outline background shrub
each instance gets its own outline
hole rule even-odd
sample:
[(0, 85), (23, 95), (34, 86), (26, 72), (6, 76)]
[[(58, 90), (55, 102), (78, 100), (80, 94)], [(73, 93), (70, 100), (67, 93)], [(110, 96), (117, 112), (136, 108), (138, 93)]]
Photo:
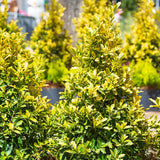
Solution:
[(3, 29), (10, 33), (15, 32), (19, 32), (22, 30), (18, 28), (16, 24), (16, 21), (11, 20), (11, 21), (8, 25), (7, 21), (8, 13), (7, 14), (8, 10), (8, 4), (7, 0), (3, 0), (3, 2), (2, 2), (5, 7), (4, 12), (0, 11), (0, 20), (1, 24), (0, 22), (0, 27), (3, 31)]
[(68, 73), (68, 70), (65, 65), (61, 60), (59, 60), (57, 61), (53, 63), (53, 62), (48, 65), (49, 66), (48, 73), (48, 78), (46, 78), (50, 81), (59, 83), (63, 83), (67, 77)]
[(129, 13), (127, 12), (133, 12), (137, 11), (138, 5), (138, 0), (122, 0), (121, 5), (122, 11), (123, 9), (123, 15), (122, 13), (123, 17), (127, 17), (125, 16)]
[[(99, 17), (102, 18), (108, 18), (107, 14), (108, 12), (106, 11), (108, 6), (112, 5), (110, 4), (112, 3), (108, 0), (93, 1), (91, 0), (83, 0), (82, 3), (83, 3), (82, 8), (83, 11), (77, 19), (76, 17), (73, 21), (75, 25), (77, 33), (79, 40), (80, 41), (84, 41), (82, 40), (86, 38), (85, 37), (88, 31), (88, 27), (89, 28), (91, 27), (93, 30), (97, 28), (97, 25), (95, 20), (93, 20)], [(93, 18), (94, 17), (96, 18)]]
[(46, 71), (45, 73), (45, 77), (47, 80), (48, 74), (48, 68), (49, 68), (48, 64), (54, 62), (59, 59), (63, 61), (67, 68), (70, 68), (71, 66), (71, 56), (69, 52), (70, 45), (71, 41), (71, 37), (70, 37), (65, 29), (63, 29), (63, 22), (61, 19), (61, 18), (63, 15), (64, 8), (59, 2), (58, 4), (58, 0), (52, 0), (50, 6), (49, 7), (48, 13), (44, 14), (41, 21), (35, 29), (31, 37), (31, 45), (34, 51), (38, 54), (39, 54), (43, 55), (45, 63), (44, 67)]
[(127, 34), (126, 33), (125, 41), (123, 47), (123, 52), (126, 60), (135, 60), (136, 63), (137, 59), (141, 59), (143, 60), (147, 58), (147, 57), (151, 58), (153, 63), (154, 67), (159, 68), (160, 60), (160, 49), (159, 51), (160, 45), (160, 34), (158, 31), (158, 27), (155, 22), (155, 19), (154, 4), (152, 0), (149, 1), (145, 0), (139, 0), (138, 7), (139, 5), (138, 12), (135, 13), (134, 18), (134, 22), (131, 33)]
[[(105, 18), (100, 14), (96, 16), (91, 16), (89, 21), (86, 21), (89, 27), (86, 27), (85, 34), (83, 32), (83, 43), (79, 44), (74, 52), (75, 54), (74, 60), (75, 66), (67, 80), (66, 87), (62, 97), (65, 99), (54, 106), (52, 112), (53, 132), (54, 134), (53, 139), (55, 143), (54, 148), (56, 151), (54, 153), (57, 159), (74, 159), (72, 160), (81, 159), (86, 160), (90, 159), (94, 160), (113, 159), (122, 159), (126, 160), (131, 159), (141, 159), (145, 157), (145, 154), (150, 144), (152, 137), (152, 133), (149, 129), (149, 122), (144, 117), (144, 112), (139, 103), (140, 98), (137, 93), (137, 89), (133, 85), (129, 73), (124, 71), (122, 67), (122, 56), (119, 52), (120, 42), (119, 33), (114, 22), (114, 13), (118, 6), (119, 5), (114, 5), (105, 8), (106, 16)], [(83, 4), (83, 9), (89, 9), (88, 5)], [(98, 0), (99, 4), (104, 4), (105, 0)], [(97, 3), (97, 0), (93, 1), (88, 0), (88, 3)], [(93, 22), (90, 23), (91, 18)]]
[(132, 78), (135, 84), (140, 87), (145, 86), (153, 86), (160, 87), (160, 75), (157, 71), (156, 68), (153, 67), (151, 60), (147, 59), (143, 61), (142, 60), (138, 61), (135, 65), (135, 63), (131, 63), (130, 66), (133, 72), (132, 74)]
[(21, 159), (25, 160), (32, 159), (39, 159), (43, 156), (47, 156), (49, 153), (46, 148), (46, 141), (49, 137), (49, 118), (51, 113), (50, 110), (50, 104), (47, 104), (47, 100), (39, 95), (43, 82), (42, 84), (41, 76), (42, 72), (40, 68), (39, 60), (35, 58), (34, 54), (25, 49), (24, 38), (20, 33), (10, 33), (0, 30), (0, 89), (0, 153), (0, 159), (10, 160), (14, 159)]

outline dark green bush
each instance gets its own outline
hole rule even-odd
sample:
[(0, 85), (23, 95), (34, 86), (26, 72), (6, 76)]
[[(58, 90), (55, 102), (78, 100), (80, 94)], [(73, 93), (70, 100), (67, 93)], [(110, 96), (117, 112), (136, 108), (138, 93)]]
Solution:
[(118, 8), (117, 4), (109, 7), (105, 10), (108, 14), (104, 19), (102, 15), (95, 17), (89, 17), (94, 19), (93, 27), (88, 21), (88, 31), (84, 37), (83, 44), (80, 44), (75, 51), (75, 55), (74, 59), (75, 65), (70, 76), (67, 80), (66, 87), (62, 97), (65, 99), (54, 106), (52, 112), (53, 132), (54, 134), (53, 139), (55, 143), (54, 146), (56, 158), (59, 160), (109, 160), (113, 159), (136, 160), (145, 158), (146, 151), (148, 150), (152, 137), (152, 133), (149, 129), (149, 123), (144, 117), (144, 112), (139, 104), (140, 98), (138, 95), (137, 90), (133, 85), (129, 73), (124, 71), (122, 67), (121, 56), (119, 53), (120, 42), (119, 33), (116, 28), (116, 24), (113, 22), (114, 16), (114, 11)]
[(47, 99), (40, 97), (39, 93), (41, 89), (42, 83), (40, 75), (41, 75), (39, 60), (34, 58), (34, 54), (25, 49), (22, 35), (19, 33), (13, 33), (11, 34), (4, 31), (0, 30), (0, 160), (7, 160), (22, 160), (41, 159), (39, 158), (48, 154), (46, 146), (46, 141), (49, 137), (48, 133), (49, 129), (49, 118), (51, 113), (50, 110), (50, 104), (47, 104)]

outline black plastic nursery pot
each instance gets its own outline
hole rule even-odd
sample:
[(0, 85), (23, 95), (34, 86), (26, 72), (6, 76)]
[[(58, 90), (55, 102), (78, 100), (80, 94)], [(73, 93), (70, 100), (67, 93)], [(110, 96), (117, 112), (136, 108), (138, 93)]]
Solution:
[(51, 103), (53, 105), (58, 102), (59, 102), (61, 94), (60, 96), (60, 92), (63, 92), (64, 90), (64, 88), (58, 88), (48, 87), (44, 87), (43, 89), (42, 87), (41, 95), (42, 97), (47, 96), (48, 99), (50, 99), (49, 103)]
[(159, 109), (154, 107), (152, 108), (148, 107), (151, 105), (154, 105), (153, 102), (152, 103), (149, 99), (151, 98), (155, 100), (158, 98), (156, 97), (160, 97), (160, 89), (139, 89), (140, 93), (138, 94), (141, 96), (141, 100), (140, 104), (143, 105), (141, 106), (145, 108), (143, 109), (149, 109), (146, 111), (160, 111)]
[[(149, 108), (150, 105), (154, 105), (149, 99), (151, 98), (155, 100), (156, 100), (157, 97), (160, 97), (160, 89), (139, 89), (140, 93), (139, 94), (141, 97), (141, 101), (140, 103), (144, 109), (149, 109), (146, 111), (159, 111), (159, 109), (157, 108)], [(48, 99), (50, 99), (50, 103), (53, 105), (58, 102), (59, 102), (61, 94), (59, 93), (62, 92), (63, 92), (65, 88), (63, 87), (59, 88), (53, 87), (44, 87), (43, 89), (42, 87), (41, 95), (42, 97), (47, 96)]]

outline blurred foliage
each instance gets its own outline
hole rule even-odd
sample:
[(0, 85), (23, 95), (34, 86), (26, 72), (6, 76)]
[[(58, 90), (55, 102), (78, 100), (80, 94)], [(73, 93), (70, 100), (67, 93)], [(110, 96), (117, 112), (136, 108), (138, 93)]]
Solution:
[(50, 82), (63, 83), (67, 77), (68, 73), (69, 72), (64, 63), (60, 60), (58, 60), (58, 61), (50, 63), (48, 66), (49, 66), (48, 72), (48, 76), (47, 80), (52, 81)]
[(59, 2), (58, 4), (58, 0), (52, 0), (47, 13), (44, 14), (40, 23), (35, 29), (31, 37), (31, 46), (33, 49), (37, 54), (41, 54), (43, 57), (45, 62), (44, 66), (45, 70), (45, 76), (46, 80), (48, 76), (47, 74), (48, 74), (49, 63), (55, 62), (55, 61), (60, 59), (61, 60), (65, 63), (66, 67), (69, 68), (71, 67), (71, 55), (69, 51), (69, 48), (71, 48), (71, 37), (70, 37), (65, 29), (63, 29), (63, 25), (64, 23), (61, 18), (65, 9), (64, 8)]
[[(93, 19), (100, 18), (108, 18), (108, 7), (111, 6), (111, 2), (108, 0), (97, 0), (99, 1), (91, 0), (83, 0), (82, 3), (82, 9), (83, 11), (77, 19), (76, 17), (73, 21), (75, 25), (79, 40), (82, 41), (86, 38), (85, 37), (88, 31), (88, 28), (92, 27), (93, 30), (97, 28), (97, 24), (95, 24), (95, 20)], [(113, 18), (114, 20), (114, 17)]]
[(157, 11), (156, 9), (156, 15), (155, 19), (156, 23), (160, 29), (160, 7)]
[(124, 16), (122, 17), (126, 17), (129, 11), (130, 12), (136, 12), (138, 8), (138, 0), (122, 0), (121, 5), (121, 7), (123, 11), (122, 15)]
[(8, 25), (7, 21), (8, 13), (7, 14), (8, 10), (8, 4), (7, 0), (3, 0), (2, 4), (3, 4), (5, 8), (4, 7), (4, 11), (3, 13), (0, 9), (0, 29), (4, 30), (10, 33), (15, 32), (19, 32), (22, 30), (18, 28), (16, 24), (16, 21), (11, 20), (11, 21)]
[(153, 63), (154, 67), (159, 68), (160, 68), (160, 49), (159, 51), (160, 45), (160, 34), (158, 31), (158, 27), (155, 22), (155, 18), (154, 5), (153, 1), (151, 0), (148, 2), (148, 0), (139, 0), (139, 7), (138, 12), (135, 13), (134, 20), (134, 24), (133, 24), (131, 33), (126, 34), (125, 41), (123, 48), (124, 58), (127, 60), (135, 60), (135, 62), (139, 59), (145, 60), (147, 57), (151, 58)]
[[(134, 86), (128, 71), (125, 72), (122, 67), (122, 56), (119, 52), (120, 48), (120, 41), (119, 32), (114, 21), (114, 14), (119, 4), (106, 7), (105, 12), (105, 19), (103, 15), (103, 11), (97, 9), (97, 16), (90, 14), (89, 21), (83, 12), (80, 19), (87, 21), (88, 26), (84, 26), (84, 31), (80, 26), (79, 35), (83, 38), (83, 42), (78, 45), (74, 52), (74, 62), (75, 66), (70, 70), (72, 71), (65, 85), (65, 90), (61, 98), (64, 98), (64, 100), (55, 105), (52, 110), (52, 118), (53, 126), (52, 131), (54, 134), (53, 139), (55, 143), (54, 148), (56, 151), (52, 154), (55, 154), (57, 159), (66, 160), (64, 159), (103, 160), (122, 159), (126, 160), (131, 159), (145, 159), (145, 154), (152, 142), (152, 133), (149, 129), (151, 122), (144, 118), (144, 109), (139, 105), (140, 99), (138, 95), (138, 91)], [(86, 11), (90, 5), (92, 11), (96, 8), (97, 0), (85, 0), (83, 4), (83, 10)], [(107, 1), (99, 0), (98, 4), (103, 4)]]
[(124, 41), (125, 37), (125, 34), (131, 32), (131, 27), (133, 24), (133, 16), (132, 12), (128, 11), (125, 16), (126, 17), (121, 16), (120, 21), (120, 29), (121, 33), (120, 31), (121, 35), (121, 37)]
[(47, 104), (47, 98), (41, 98), (40, 94), (41, 88), (44, 82), (41, 79), (42, 70), (40, 69), (41, 65), (38, 58), (32, 53), (25, 49), (24, 37), (19, 33), (10, 33), (0, 30), (0, 95), (0, 160), (24, 160), (39, 159), (42, 157), (46, 157), (50, 154), (48, 150), (48, 140), (50, 136), (49, 131), (50, 127), (50, 120), (49, 118), (51, 114), (50, 108), (51, 104)]
[(151, 60), (147, 59), (143, 61), (141, 60), (139, 61), (135, 64), (134, 62), (130, 64), (131, 69), (133, 73), (132, 74), (132, 78), (136, 86), (137, 85), (138, 87), (147, 86), (154, 86), (158, 88), (159, 86), (160, 88), (160, 75), (157, 71), (157, 69), (153, 67)]

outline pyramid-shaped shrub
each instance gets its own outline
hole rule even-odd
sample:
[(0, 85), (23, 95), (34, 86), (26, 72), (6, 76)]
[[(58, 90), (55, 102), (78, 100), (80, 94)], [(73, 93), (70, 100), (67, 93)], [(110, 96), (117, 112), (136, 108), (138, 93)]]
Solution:
[(24, 159), (22, 160), (31, 159), (37, 159), (40, 157), (45, 156), (50, 153), (47, 152), (44, 143), (49, 137), (48, 133), (49, 129), (50, 106), (45, 98), (41, 98), (40, 94), (41, 86), (42, 86), (40, 65), (38, 59), (35, 59), (34, 54), (25, 49), (24, 37), (19, 33), (10, 33), (0, 30), (0, 159), (12, 160), (19, 159)]
[[(69, 52), (69, 50), (71, 42), (71, 38), (68, 34), (68, 33), (63, 27), (64, 22), (63, 22), (61, 18), (62, 18), (64, 10), (64, 7), (57, 1), (59, 0), (51, 0), (51, 3), (47, 12), (48, 13), (44, 13), (42, 16), (41, 22), (38, 24), (33, 33), (31, 37), (31, 47), (39, 54), (43, 55), (45, 62), (45, 69), (48, 70), (48, 63), (55, 63), (58, 59), (62, 60), (65, 64), (68, 69), (71, 65), (71, 56)], [(45, 78), (47, 78), (47, 72)]]
[(124, 55), (127, 60), (133, 60), (137, 61), (137, 59), (141, 59), (143, 60), (147, 58), (148, 57), (152, 59), (155, 67), (160, 67), (160, 34), (158, 30), (158, 27), (155, 22), (155, 9), (154, 4), (152, 0), (148, 1), (149, 0), (139, 0), (138, 6), (138, 12), (135, 13), (134, 18), (134, 24), (133, 24), (131, 33), (127, 34), (126, 33), (125, 42), (123, 46), (123, 51)]
[(72, 69), (72, 71), (66, 83), (66, 87), (62, 97), (65, 98), (52, 108), (53, 133), (54, 133), (53, 139), (55, 142), (54, 149), (57, 159), (90, 160), (101, 160), (122, 159), (126, 160), (133, 159), (140, 159), (144, 158), (150, 142), (152, 134), (149, 130), (149, 126), (148, 121), (144, 119), (144, 112), (139, 103), (140, 98), (137, 94), (137, 89), (134, 88), (129, 74), (122, 69), (121, 56), (119, 53), (120, 41), (119, 34), (114, 23), (114, 13), (118, 6), (117, 5), (107, 6), (106, 12), (107, 13), (105, 18), (101, 16), (93, 16), (94, 25), (92, 26), (88, 21), (88, 30), (84, 37), (83, 43), (78, 46), (74, 51), (75, 55), (74, 60), (75, 65)]
[(88, 31), (87, 27), (93, 26), (92, 27), (92, 29), (95, 29), (97, 26), (94, 21), (93, 18), (94, 17), (106, 18), (107, 16), (108, 11), (107, 10), (107, 6), (110, 6), (111, 4), (112, 3), (108, 0), (97, 0), (99, 1), (91, 0), (83, 0), (82, 3), (82, 7), (81, 7), (83, 11), (82, 12), (78, 18), (74, 18), (73, 22), (74, 22), (76, 29), (77, 34), (79, 39), (83, 40)]

